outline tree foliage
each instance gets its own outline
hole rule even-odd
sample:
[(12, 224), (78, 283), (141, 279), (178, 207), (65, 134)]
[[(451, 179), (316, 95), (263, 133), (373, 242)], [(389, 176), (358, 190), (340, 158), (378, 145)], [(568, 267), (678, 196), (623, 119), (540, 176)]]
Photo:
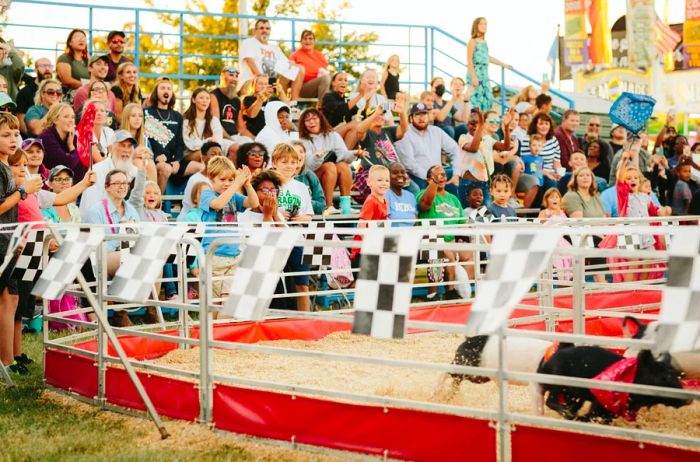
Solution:
[[(140, 70), (142, 74), (174, 75), (180, 72), (180, 50), (186, 57), (182, 63), (184, 74), (203, 77), (184, 81), (185, 88), (192, 89), (198, 86), (213, 86), (217, 80), (206, 79), (205, 76), (218, 76), (223, 65), (232, 61), (218, 56), (238, 56), (238, 36), (246, 37), (251, 34), (254, 21), (249, 22), (250, 31), (240, 31), (238, 18), (215, 15), (184, 15), (164, 13), (158, 15), (165, 32), (145, 34), (141, 29), (140, 40)], [(369, 54), (369, 45), (379, 39), (375, 32), (359, 33), (345, 30), (340, 38), (337, 24), (314, 23), (309, 27), (314, 33), (318, 42), (329, 42), (317, 45), (334, 65), (342, 57), (343, 61), (371, 61), (377, 58)], [(342, 20), (342, 10), (350, 7), (348, 0), (333, 10), (322, 0), (316, 5), (305, 5), (304, 0), (280, 0), (271, 5), (271, 0), (256, 0), (251, 6), (251, 13), (260, 16), (270, 16), (274, 27), (274, 16), (298, 16), (329, 20)], [(187, 0), (185, 9), (194, 12), (207, 12), (206, 0)], [(222, 14), (238, 14), (238, 0), (224, 0)], [(343, 69), (357, 76), (364, 66), (350, 63), (345, 63)], [(180, 30), (181, 22), (184, 34), (181, 45), (179, 39), (166, 35)], [(362, 45), (345, 46), (341, 48), (336, 44), (340, 41), (359, 43)], [(124, 30), (133, 31), (134, 27), (133, 23), (124, 25)], [(96, 43), (96, 49), (106, 49), (106, 43)], [(144, 90), (149, 90), (149, 85), (144, 85)], [(146, 0), (146, 4), (152, 5), (151, 0)], [(299, 39), (300, 29), (295, 39)], [(283, 47), (287, 52), (289, 47)]]

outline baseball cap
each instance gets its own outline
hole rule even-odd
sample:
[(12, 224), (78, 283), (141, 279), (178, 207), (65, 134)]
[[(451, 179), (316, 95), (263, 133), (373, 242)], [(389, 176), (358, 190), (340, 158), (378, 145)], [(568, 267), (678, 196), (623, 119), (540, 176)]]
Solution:
[(113, 30), (114, 31), (110, 31), (107, 37), (107, 42), (111, 41), (114, 36), (118, 35), (122, 37), (123, 38), (125, 38), (125, 34), (123, 31)]
[(130, 140), (134, 146), (138, 144), (135, 138), (126, 130), (117, 130), (114, 134), (114, 139), (113, 143), (120, 143), (127, 140)]
[(44, 147), (43, 146), (43, 140), (38, 138), (28, 138), (22, 141), (21, 148), (24, 152), (25, 151), (31, 146), (35, 144), (39, 144), (43, 151)]
[(93, 54), (90, 58), (88, 62), (88, 66), (92, 66), (97, 60), (102, 60), (108, 63), (108, 57), (106, 54), (102, 55)]
[(421, 102), (417, 102), (419, 103), (414, 104), (412, 108), (411, 107), (410, 115), (412, 115), (420, 113), (426, 113), (430, 112), (426, 105)]
[(15, 108), (16, 108), (16, 103), (10, 98), (8, 94), (4, 93), (0, 93), (0, 107), (8, 105), (10, 105)]
[(74, 176), (74, 172), (68, 167), (64, 165), (58, 165), (56, 166), (50, 170), (48, 178), (50, 182), (52, 180), (63, 171), (67, 172), (72, 179)]

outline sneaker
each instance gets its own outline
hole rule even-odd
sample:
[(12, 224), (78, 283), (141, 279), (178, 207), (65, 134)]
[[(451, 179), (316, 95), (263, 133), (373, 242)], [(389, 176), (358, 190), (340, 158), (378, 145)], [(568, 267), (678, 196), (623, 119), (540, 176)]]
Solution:
[(523, 207), (521, 203), (516, 199), (511, 197), (508, 202), (508, 205), (514, 209), (521, 208)]
[(451, 289), (451, 290), (446, 291), (444, 295), (444, 300), (459, 300), (462, 298), (455, 289)]
[(15, 361), (6, 368), (12, 373), (16, 373), (23, 376), (29, 374), (29, 370), (28, 369), (25, 365), (21, 364), (16, 361)]
[(337, 215), (342, 213), (342, 211), (333, 206), (329, 206), (324, 210), (323, 215)]
[(14, 357), (15, 362), (26, 366), (34, 362), (35, 361), (30, 358), (24, 353), (20, 354), (22, 355)]

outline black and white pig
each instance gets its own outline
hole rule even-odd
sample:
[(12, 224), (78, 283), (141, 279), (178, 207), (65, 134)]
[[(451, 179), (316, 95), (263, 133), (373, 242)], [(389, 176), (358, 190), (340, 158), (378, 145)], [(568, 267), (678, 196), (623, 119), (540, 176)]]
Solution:
[[(552, 342), (538, 339), (517, 337), (506, 337), (506, 367), (509, 372), (526, 372), (535, 373), (548, 348), (552, 345)], [(495, 335), (488, 336), (484, 335), (467, 337), (463, 343), (459, 345), (452, 363), (457, 365), (498, 369), (499, 363), (499, 337)], [(475, 383), (484, 383), (490, 381), (489, 377), (464, 374), (450, 374), (457, 387), (465, 379)]]
[[(695, 345), (695, 352), (683, 352), (671, 353), (671, 365), (682, 373), (684, 378), (691, 379), (700, 379), (700, 338)], [(653, 321), (647, 324), (642, 323), (636, 318), (632, 316), (626, 316), (623, 320), (623, 331), (625, 336), (637, 339), (649, 340), (654, 341), (656, 336), (656, 330), (658, 325), (658, 321)], [(629, 349), (625, 355), (626, 357), (635, 355), (637, 351)]]
[[(601, 347), (593, 346), (578, 346), (558, 350), (538, 368), (538, 373), (590, 379), (594, 378), (618, 361), (625, 359), (623, 356)], [(604, 407), (595, 397), (590, 389), (557, 385), (541, 384), (538, 386), (540, 404), (544, 399), (544, 395), (548, 393), (546, 405), (566, 418), (588, 421), (593, 419), (609, 424), (616, 415)], [(642, 350), (637, 357), (637, 368), (633, 383), (672, 388), (681, 388), (680, 373), (670, 365), (669, 360), (657, 361), (648, 350)], [(641, 408), (661, 404), (674, 407), (681, 407), (691, 403), (687, 400), (674, 398), (643, 395), (631, 393), (628, 398), (627, 412), (634, 414)], [(587, 400), (591, 405), (588, 413), (579, 417), (578, 412)]]

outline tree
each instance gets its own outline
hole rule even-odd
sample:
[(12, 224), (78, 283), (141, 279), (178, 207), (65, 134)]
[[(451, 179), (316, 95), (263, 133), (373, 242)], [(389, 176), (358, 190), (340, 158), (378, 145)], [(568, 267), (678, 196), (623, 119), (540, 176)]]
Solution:
[[(236, 18), (213, 15), (193, 15), (182, 15), (184, 36), (182, 40), (183, 53), (187, 57), (183, 63), (184, 73), (203, 78), (184, 81), (185, 88), (192, 90), (198, 86), (212, 86), (212, 76), (218, 76), (226, 59), (210, 56), (238, 56), (238, 40), (232, 39), (240, 35), (247, 36), (251, 31), (239, 31), (239, 22)], [(178, 74), (180, 63), (179, 57), (180, 43), (164, 36), (142, 35), (140, 37), (142, 54), (140, 69), (141, 73)], [(350, 32), (344, 33), (341, 40), (345, 42), (362, 43), (367, 45), (343, 46), (342, 55), (344, 61), (373, 60), (377, 58), (369, 55), (369, 45), (378, 39), (377, 33), (363, 33)], [(304, 0), (294, 0), (280, 1), (270, 8), (270, 0), (256, 0), (251, 8), (255, 15), (267, 16), (270, 9), (273, 15), (299, 16)], [(329, 9), (323, 0), (317, 6), (309, 5), (305, 6), (305, 16), (321, 19), (336, 20), (340, 19), (342, 9), (349, 8), (349, 2), (345, 2), (336, 9)], [(338, 36), (332, 24), (314, 23), (311, 28), (319, 42), (338, 42)], [(181, 18), (178, 14), (163, 13), (158, 15), (163, 24), (175, 31), (179, 31)], [(324, 51), (331, 62), (339, 59), (341, 52), (337, 45), (325, 44), (318, 47)], [(207, 12), (206, 0), (188, 0), (185, 7), (187, 11)], [(226, 14), (238, 14), (238, 0), (224, 0), (222, 12)], [(357, 76), (360, 72), (355, 65), (345, 64), (342, 68)], [(133, 30), (133, 24), (126, 24), (124, 30)], [(151, 0), (145, 2), (152, 6)]]

